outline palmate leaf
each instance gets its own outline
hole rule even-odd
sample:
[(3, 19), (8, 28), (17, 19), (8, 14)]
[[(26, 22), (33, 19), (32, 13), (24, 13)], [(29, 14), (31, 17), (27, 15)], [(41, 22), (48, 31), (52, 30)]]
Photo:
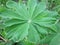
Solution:
[(43, 2), (37, 3), (37, 0), (28, 0), (27, 4), (21, 4), (23, 3), (19, 4), (21, 3), (17, 3), (13, 1), (11, 1), (7, 2), (7, 7), (11, 9), (7, 9), (6, 11), (2, 12), (0, 16), (4, 17), (9, 18), (6, 22), (5, 20), (5, 25), (7, 34), (7, 38), (14, 41), (19, 41), (25, 39), (29, 40), (30, 42), (34, 42), (34, 43), (38, 42), (39, 43), (40, 42), (40, 38), (41, 34), (46, 35), (44, 34), (49, 34), (49, 31), (54, 32), (56, 32), (56, 30), (52, 29), (51, 26), (53, 26), (55, 23), (57, 19), (56, 20), (57, 13), (53, 11), (48, 11), (46, 8), (46, 4)]

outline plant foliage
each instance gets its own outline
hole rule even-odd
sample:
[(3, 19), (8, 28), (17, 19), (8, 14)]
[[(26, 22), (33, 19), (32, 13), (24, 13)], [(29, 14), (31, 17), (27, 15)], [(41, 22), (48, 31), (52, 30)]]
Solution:
[[(48, 45), (57, 45), (57, 44), (58, 43), (58, 45), (59, 45), (60, 43), (59, 44), (60, 40), (59, 42), (60, 37), (59, 39), (58, 36), (59, 38), (59, 34), (57, 35), (58, 31), (59, 32), (57, 26), (60, 27), (58, 25), (60, 24), (56, 24), (60, 21), (57, 19), (59, 19), (57, 11), (49, 11), (47, 8), (46, 2), (42, 1), (43, 2), (39, 2), (36, 0), (28, 0), (25, 5), (25, 3), (21, 3), (12, 1), (8, 1), (6, 4), (6, 7), (8, 8), (4, 8), (2, 11), (1, 9), (0, 16), (1, 17), (5, 19), (4, 23), (5, 23), (4, 27), (5, 27), (4, 31), (1, 33), (6, 40), (9, 40), (15, 42), (26, 41), (22, 43), (24, 44), (22, 45), (26, 44), (24, 45), (30, 45), (28, 44), (32, 45), (36, 44), (40, 44), (45, 43), (43, 44), (48, 43), (50, 44)], [(16, 45), (21, 45), (19, 44), (18, 44)], [(54, 41), (57, 41), (57, 43), (56, 42)], [(55, 36), (56, 34), (57, 36)], [(30, 44), (31, 43), (33, 44)]]

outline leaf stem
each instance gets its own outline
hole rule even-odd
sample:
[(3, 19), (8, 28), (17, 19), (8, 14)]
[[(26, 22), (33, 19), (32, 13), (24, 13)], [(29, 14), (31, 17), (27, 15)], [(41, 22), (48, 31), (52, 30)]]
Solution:
[(7, 42), (7, 40), (0, 36), (0, 39), (4, 41), (5, 42)]

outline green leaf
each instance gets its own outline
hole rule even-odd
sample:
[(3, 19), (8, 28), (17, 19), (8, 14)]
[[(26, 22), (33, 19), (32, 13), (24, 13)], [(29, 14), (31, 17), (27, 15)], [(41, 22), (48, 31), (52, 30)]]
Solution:
[[(23, 40), (28, 34), (29, 24), (26, 23), (21, 25), (19, 24), (20, 25), (15, 25), (12, 27), (8, 27), (10, 28), (12, 29), (8, 29), (7, 32), (7, 36), (9, 40), (18, 41)], [(8, 30), (9, 30), (9, 31), (8, 32)]]
[[(9, 8), (12, 8), (14, 11), (16, 13), (21, 16), (21, 17), (26, 19), (27, 20), (26, 18), (30, 18), (28, 17), (29, 15), (29, 13), (28, 13), (26, 5), (14, 2), (15, 1), (9, 1), (7, 4), (8, 9)], [(28, 16), (27, 17), (27, 15), (28, 15)]]
[(51, 41), (49, 45), (60, 45), (60, 33), (56, 35)]
[[(16, 42), (16, 41), (20, 41), (24, 39), (28, 40), (33, 43), (38, 43), (39, 44), (41, 39), (43, 39), (43, 37), (46, 37), (44, 36), (43, 35), (45, 35), (50, 34), (55, 32), (56, 33), (55, 29), (51, 28), (52, 25), (55, 25), (55, 23), (57, 19), (56, 16), (57, 18), (57, 12), (47, 10), (46, 7), (46, 6), (45, 2), (42, 2), (38, 3), (37, 0), (28, 0), (27, 3), (28, 4), (18, 3), (17, 3), (13, 1), (9, 1), (7, 4), (8, 9), (0, 14), (0, 16), (8, 19), (8, 20), (5, 21), (5, 25), (6, 29), (5, 29), (7, 36), (8, 39), (11, 40), (12, 40)], [(41, 34), (42, 36), (42, 38), (41, 38)], [(49, 34), (49, 32), (50, 32), (50, 33)]]
[(5, 7), (1, 5), (0, 6), (0, 13), (6, 10), (6, 7)]
[[(39, 24), (41, 26), (49, 27), (51, 25), (55, 24), (56, 19), (57, 21), (56, 17), (54, 17), (58, 15), (53, 12), (53, 13), (50, 12), (49, 14), (49, 11), (44, 11), (35, 17), (33, 22)], [(51, 14), (51, 15), (50, 16), (50, 14)], [(55, 16), (54, 16), (54, 15), (55, 15)]]
[(46, 10), (46, 4), (43, 2), (41, 2), (36, 5), (38, 6), (36, 6), (32, 16), (32, 18), (34, 18), (45, 10)]
[(5, 22), (5, 27), (11, 26), (17, 24), (23, 23), (27, 21), (16, 19), (10, 19), (6, 21)]
[[(18, 4), (16, 2), (12, 1), (8, 1), (6, 5), (8, 6), (6, 7), (12, 8), (16, 9), (14, 8), (16, 8)], [(12, 6), (13, 7), (11, 7), (11, 6)]]
[[(31, 19), (31, 15), (32, 16), (35, 9), (37, 5), (37, 0), (28, 0), (27, 4), (28, 12), (29, 10), (30, 17)], [(34, 2), (34, 3), (33, 4), (33, 2)]]
[(0, 15), (1, 17), (6, 18), (10, 18), (15, 19), (13, 18), (20, 19), (20, 15), (19, 15), (14, 12), (10, 10), (9, 10), (2, 12)]
[[(34, 26), (32, 25), (31, 25), (28, 32), (29, 32), (28, 35), (28, 40), (31, 42), (35, 43), (39, 43), (40, 41), (39, 35)], [(36, 41), (36, 39), (37, 39), (37, 40)]]
[(49, 34), (51, 35), (46, 35), (46, 37), (43, 37), (45, 38), (41, 40), (40, 43), (43, 44), (49, 44), (52, 39), (57, 35), (55, 34)]
[(34, 26), (39, 33), (42, 34), (48, 34), (47, 30), (48, 29), (37, 24), (34, 24)]

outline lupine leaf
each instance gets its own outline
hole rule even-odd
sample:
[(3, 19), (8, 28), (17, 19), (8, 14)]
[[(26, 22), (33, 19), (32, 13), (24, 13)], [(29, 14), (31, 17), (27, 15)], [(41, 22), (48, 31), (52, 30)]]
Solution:
[[(10, 18), (6, 21), (5, 22), (6, 29), (7, 37), (9, 40), (17, 41), (20, 41), (27, 38), (27, 40), (29, 40), (31, 42), (35, 43), (39, 43), (41, 38), (41, 33), (43, 35), (48, 34), (49, 34), (49, 30), (50, 31), (53, 33), (55, 32), (53, 30), (50, 26), (54, 25), (57, 19), (56, 20), (57, 13), (53, 11), (52, 12), (47, 10), (46, 7), (46, 6), (45, 2), (42, 2), (38, 3), (37, 0), (28, 0), (27, 4), (19, 3), (17, 3), (13, 1), (7, 3), (7, 5), (8, 9), (4, 12), (2, 12), (0, 16), (3, 17)], [(42, 36), (42, 37), (43, 37), (44, 36)]]

